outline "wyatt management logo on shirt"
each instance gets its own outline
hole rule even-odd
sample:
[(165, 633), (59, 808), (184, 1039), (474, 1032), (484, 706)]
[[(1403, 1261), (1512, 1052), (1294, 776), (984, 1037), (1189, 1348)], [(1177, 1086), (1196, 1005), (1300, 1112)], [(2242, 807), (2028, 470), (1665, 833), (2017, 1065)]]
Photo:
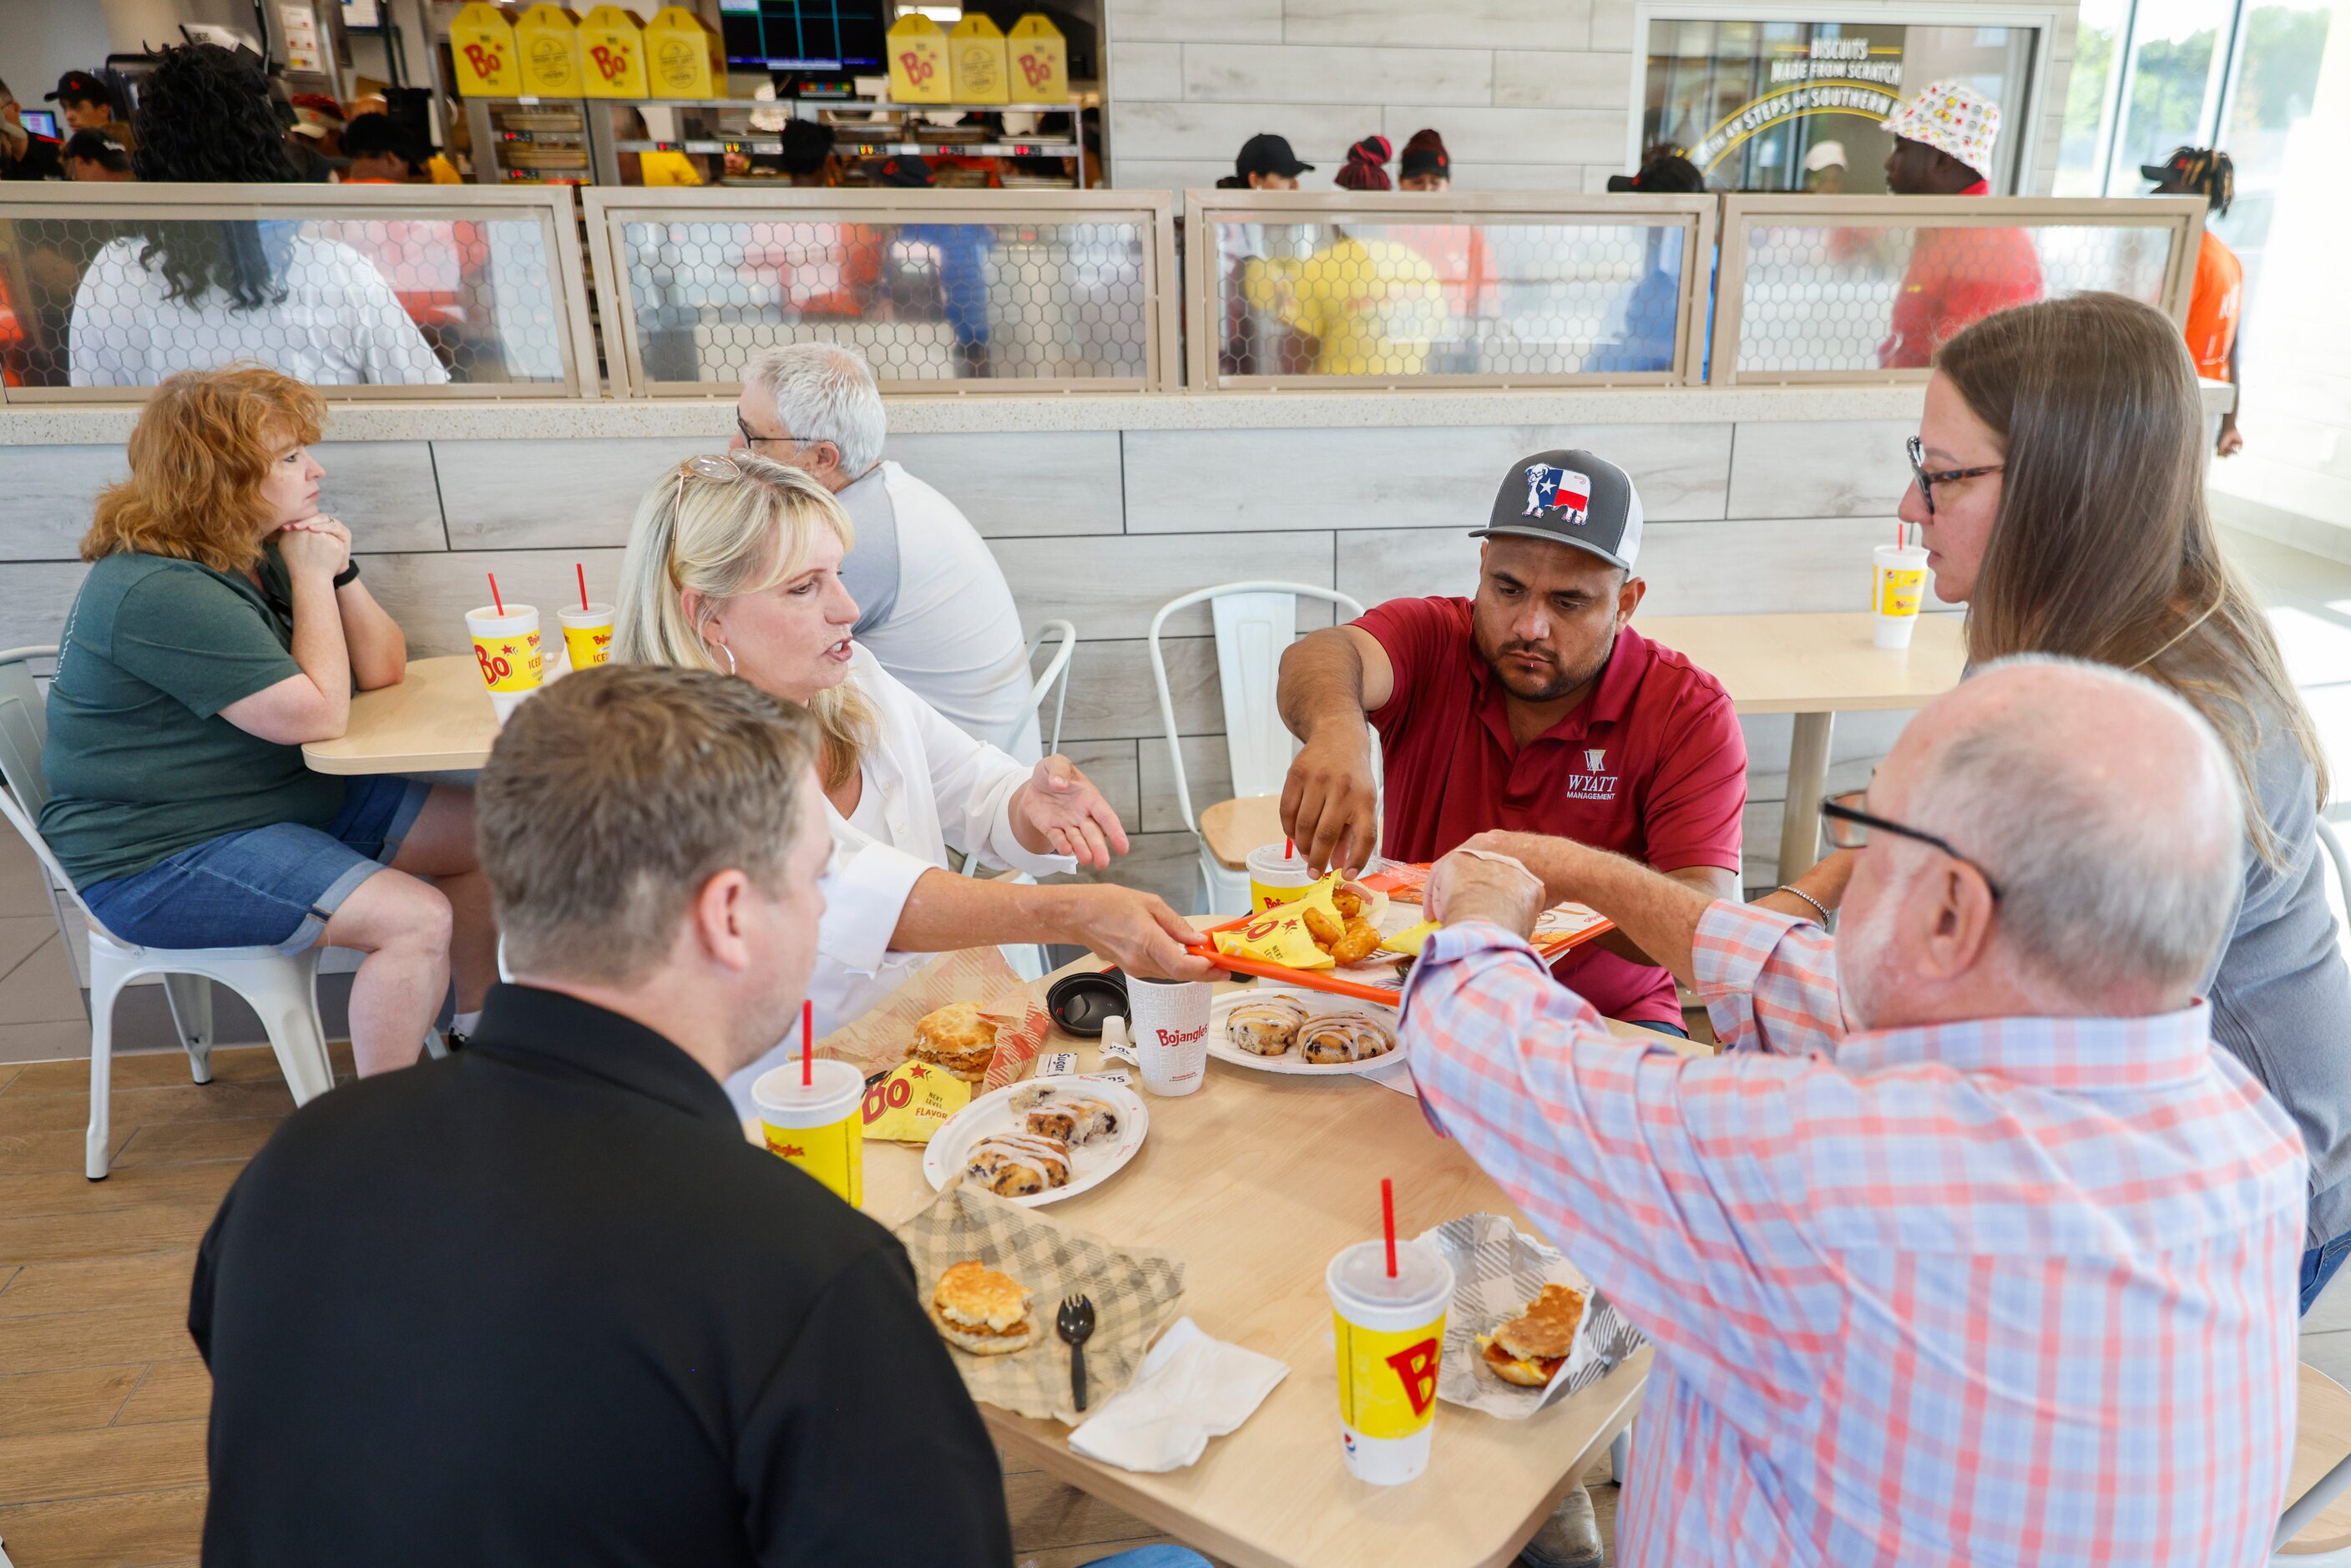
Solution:
[(1614, 800), (1617, 796), (1618, 776), (1604, 774), (1605, 757), (1604, 748), (1585, 748), (1583, 753), (1586, 771), (1583, 773), (1569, 773), (1566, 782), (1566, 793), (1570, 799), (1583, 800)]

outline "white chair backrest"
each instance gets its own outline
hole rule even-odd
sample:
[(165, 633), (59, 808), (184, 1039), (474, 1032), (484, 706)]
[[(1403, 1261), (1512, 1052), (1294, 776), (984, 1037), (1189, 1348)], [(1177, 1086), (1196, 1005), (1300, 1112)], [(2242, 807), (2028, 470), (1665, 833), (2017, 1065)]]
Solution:
[(54, 646), (28, 646), (0, 652), (0, 782), (5, 782), (6, 794), (0, 797), (0, 811), (32, 848), (57, 886), (72, 885), (37, 829), (37, 820), (49, 795), (40, 757), (46, 736), (46, 709), (31, 667), (34, 661), (53, 658), (57, 651)]
[[(1048, 755), (1058, 753), (1068, 692), (1067, 675), (1078, 637), (1074, 624), (1064, 620), (1042, 622), (1028, 650), (1032, 660), (1038, 649), (1050, 640), (1058, 640), (1058, 647), (1034, 682), (1029, 705), (1031, 713), (1039, 719), (1043, 752)], [(1042, 730), (1041, 703), (1058, 682), (1061, 687), (1055, 717), (1048, 737)], [(1016, 740), (1027, 723), (1014, 726), (1013, 737)]]
[(1209, 601), (1216, 634), (1228, 756), (1235, 798), (1280, 793), (1295, 747), (1278, 710), (1277, 685), (1280, 659), (1296, 635), (1296, 601), (1302, 597), (1332, 603), (1352, 619), (1364, 611), (1352, 596), (1315, 585), (1272, 580), (1232, 582), (1187, 593), (1160, 607), (1149, 629), (1149, 649), (1179, 802), (1187, 827), (1197, 831), (1160, 640), (1167, 618), (1199, 602)]

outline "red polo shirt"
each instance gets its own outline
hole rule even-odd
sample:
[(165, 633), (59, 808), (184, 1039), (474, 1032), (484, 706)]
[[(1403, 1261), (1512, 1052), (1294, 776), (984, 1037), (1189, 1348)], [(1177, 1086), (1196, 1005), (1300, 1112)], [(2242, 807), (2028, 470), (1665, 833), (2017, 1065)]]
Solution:
[[(1389, 601), (1353, 623), (1378, 640), (1395, 669), (1395, 687), (1389, 704), (1372, 716), (1384, 755), (1384, 852), (1395, 861), (1431, 862), (1481, 831), (1502, 829), (1559, 836), (1624, 854), (1667, 872), (1695, 866), (1740, 868), (1747, 754), (1730, 700), (1715, 678), (1626, 626), (1588, 698), (1521, 750), (1512, 739), (1503, 686), (1473, 646), (1471, 601), (1458, 597)], [(1630, 1021), (1681, 1024), (1681, 1015), (1668, 971), (1587, 947), (1562, 958), (1553, 972), (1606, 1015)]]

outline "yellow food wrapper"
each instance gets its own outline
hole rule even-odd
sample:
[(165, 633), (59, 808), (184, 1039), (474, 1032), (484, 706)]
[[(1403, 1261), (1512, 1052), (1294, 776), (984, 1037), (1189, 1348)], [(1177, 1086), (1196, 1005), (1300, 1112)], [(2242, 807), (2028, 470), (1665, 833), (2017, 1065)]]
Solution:
[(1431, 920), (1425, 920), (1383, 938), (1381, 949), (1418, 956), (1430, 937), (1442, 928), (1441, 923)]
[(972, 1101), (971, 1085), (924, 1062), (909, 1061), (868, 1087), (862, 1107), (865, 1137), (925, 1145), (938, 1127)]
[(1301, 970), (1332, 967), (1335, 960), (1313, 942), (1302, 917), (1294, 912), (1294, 904), (1278, 904), (1238, 928), (1215, 934), (1217, 950), (1228, 956), (1250, 958)]

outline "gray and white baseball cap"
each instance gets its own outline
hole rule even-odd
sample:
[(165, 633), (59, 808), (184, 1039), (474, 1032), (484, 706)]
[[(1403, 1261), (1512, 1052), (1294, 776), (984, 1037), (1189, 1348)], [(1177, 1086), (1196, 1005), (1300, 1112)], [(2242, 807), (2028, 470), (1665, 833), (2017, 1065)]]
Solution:
[(1583, 450), (1552, 450), (1533, 455), (1514, 465), (1499, 487), (1489, 524), (1470, 536), (1480, 538), (1501, 535), (1541, 539), (1582, 549), (1629, 571), (1636, 562), (1643, 529), (1642, 503), (1629, 476), (1618, 466)]

